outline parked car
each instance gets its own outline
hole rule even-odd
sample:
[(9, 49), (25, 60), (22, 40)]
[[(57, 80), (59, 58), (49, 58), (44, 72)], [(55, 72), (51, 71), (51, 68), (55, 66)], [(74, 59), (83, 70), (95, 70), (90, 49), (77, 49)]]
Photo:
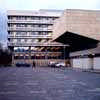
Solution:
[(31, 65), (29, 63), (23, 62), (17, 62), (16, 65), (18, 67), (30, 67)]
[(64, 62), (60, 62), (56, 64), (55, 63), (55, 67), (66, 67), (66, 64)]
[(48, 65), (48, 66), (52, 67), (56, 67), (55, 66), (57, 63), (58, 62), (50, 61)]

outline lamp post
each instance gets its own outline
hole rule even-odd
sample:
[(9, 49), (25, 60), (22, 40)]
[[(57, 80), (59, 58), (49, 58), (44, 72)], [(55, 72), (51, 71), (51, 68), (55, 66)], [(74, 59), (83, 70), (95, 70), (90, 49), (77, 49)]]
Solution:
[(64, 64), (65, 62), (65, 52), (66, 46), (64, 44)]
[(83, 71), (84, 67), (83, 64), (84, 66), (83, 62), (84, 64), (83, 59), (84, 61), (83, 54), (80, 55), (81, 59), (80, 57), (82, 67), (82, 71)]

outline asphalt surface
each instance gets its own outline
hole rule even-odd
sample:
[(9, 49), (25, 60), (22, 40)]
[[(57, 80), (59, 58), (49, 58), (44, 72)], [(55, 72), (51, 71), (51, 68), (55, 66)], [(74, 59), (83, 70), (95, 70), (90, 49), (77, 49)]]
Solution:
[(21, 68), (13, 67), (14, 68), (9, 67), (5, 68), (3, 67), (1, 68), (0, 69), (0, 100), (100, 100), (100, 74), (98, 74), (87, 72), (83, 72), (75, 70), (65, 69), (54, 68), (44, 67), (39, 67), (32, 69), (30, 66), (29, 68), (25, 67), (19, 67)]

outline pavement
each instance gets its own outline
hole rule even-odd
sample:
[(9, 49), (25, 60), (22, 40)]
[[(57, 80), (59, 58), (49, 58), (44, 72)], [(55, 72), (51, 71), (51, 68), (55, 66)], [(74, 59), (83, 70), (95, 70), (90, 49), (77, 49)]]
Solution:
[(66, 69), (70, 70), (68, 69), (72, 70), (85, 72), (89, 72), (93, 73), (100, 74), (100, 69), (86, 69), (78, 68), (74, 68), (68, 67), (70, 68), (62, 68), (64, 69), (68, 70)]
[(67, 69), (54, 68), (46, 67), (37, 67), (33, 69), (31, 68), (33, 67), (19, 67), (21, 68), (15, 67), (5, 67), (7, 68), (1, 67), (0, 70), (0, 100), (100, 100), (100, 74), (92, 73), (88, 72), (84, 72), (75, 70)]
[(85, 70), (82, 71), (86, 72), (90, 72), (93, 73), (100, 74), (100, 70), (98, 69), (89, 69)]

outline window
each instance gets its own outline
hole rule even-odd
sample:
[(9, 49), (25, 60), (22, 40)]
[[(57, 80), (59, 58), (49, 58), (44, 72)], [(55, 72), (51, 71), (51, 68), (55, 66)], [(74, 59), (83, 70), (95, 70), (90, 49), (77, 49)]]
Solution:
[(8, 19), (11, 20), (13, 19), (13, 16), (8, 16)]
[(12, 34), (9, 30), (8, 33), (8, 34)]
[(21, 43), (24, 43), (25, 41), (25, 39), (21, 39)]
[(36, 26), (32, 24), (33, 25), (29, 25), (32, 27)]
[(35, 35), (35, 32), (31, 32), (31, 35)]
[(26, 24), (23, 26), (27, 27), (27, 24)]
[(21, 39), (17, 39), (17, 43), (20, 43), (21, 41)]
[(47, 28), (47, 25), (42, 25), (42, 28)]
[(31, 16), (31, 19), (34, 20), (34, 18), (35, 17)]
[(39, 20), (40, 18), (36, 16), (35, 18), (35, 16), (31, 16), (31, 20)]
[(25, 54), (25, 59), (30, 59), (30, 58), (29, 54)]
[(16, 27), (27, 27), (27, 24), (16, 24)]
[(20, 35), (20, 32), (16, 32), (16, 35)]
[(13, 24), (8, 24), (9, 27), (13, 27), (15, 25)]
[(20, 27), (21, 25), (20, 24), (16, 24), (16, 27)]
[(17, 39), (14, 39), (13, 42), (16, 43), (17, 41)]
[(31, 35), (38, 35), (40, 33), (38, 32), (31, 32)]
[(27, 16), (25, 16), (24, 19), (27, 20)]
[(30, 43), (32, 42), (32, 39), (27, 39), (27, 42)]
[(18, 16), (17, 15), (16, 20), (27, 20), (27, 16)]
[(25, 43), (27, 43), (27, 39), (24, 39)]
[(21, 20), (21, 18), (22, 17), (18, 16), (17, 15), (16, 20)]

